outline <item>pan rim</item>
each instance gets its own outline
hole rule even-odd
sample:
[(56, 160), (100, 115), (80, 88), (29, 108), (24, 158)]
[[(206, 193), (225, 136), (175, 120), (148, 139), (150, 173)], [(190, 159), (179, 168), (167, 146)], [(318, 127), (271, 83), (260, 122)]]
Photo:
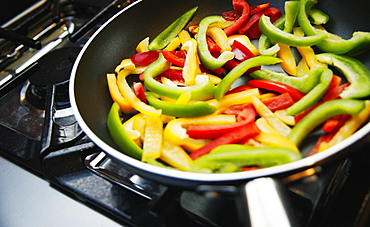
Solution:
[(107, 21), (94, 33), (81, 50), (74, 64), (71, 72), (69, 88), (69, 95), (72, 109), (73, 109), (77, 122), (88, 137), (109, 156), (139, 170), (167, 178), (204, 183), (244, 181), (249, 179), (272, 176), (285, 173), (289, 173), (314, 167), (320, 163), (331, 158), (335, 155), (341, 153), (352, 145), (368, 135), (370, 131), (370, 123), (368, 123), (348, 138), (328, 149), (312, 156), (303, 158), (303, 159), (282, 165), (261, 169), (251, 171), (231, 173), (221, 173), (213, 174), (186, 172), (164, 168), (148, 164), (135, 159), (112, 147), (97, 136), (84, 120), (84, 119), (79, 110), (75, 94), (75, 82), (79, 66), (84, 54), (94, 39), (109, 23), (130, 8), (143, 1), (144, 0), (139, 0), (124, 8)]

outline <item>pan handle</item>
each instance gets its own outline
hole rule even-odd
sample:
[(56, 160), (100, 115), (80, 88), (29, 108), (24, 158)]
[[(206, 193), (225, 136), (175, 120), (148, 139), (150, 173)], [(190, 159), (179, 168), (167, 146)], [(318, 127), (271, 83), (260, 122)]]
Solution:
[(295, 215), (293, 210), (290, 206), (289, 199), (287, 195), (286, 188), (284, 188), (278, 180), (272, 178), (265, 177), (252, 180), (240, 186), (239, 192), (241, 196), (236, 200), (242, 225), (249, 222), (251, 227), (271, 227), (275, 226), (284, 227), (296, 227), (300, 225)]

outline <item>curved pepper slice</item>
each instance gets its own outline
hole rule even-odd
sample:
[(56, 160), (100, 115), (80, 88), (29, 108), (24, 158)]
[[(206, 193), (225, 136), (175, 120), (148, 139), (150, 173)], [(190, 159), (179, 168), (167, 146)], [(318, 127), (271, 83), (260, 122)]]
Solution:
[(366, 97), (370, 95), (370, 70), (366, 68), (366, 66), (358, 60), (354, 58), (348, 56), (338, 55), (327, 53), (316, 55), (316, 56), (319, 61), (333, 66), (340, 71), (346, 78), (350, 82), (350, 86), (347, 87), (340, 95), (340, 97), (345, 98), (362, 98)]
[(321, 73), (323, 69), (322, 67), (313, 67), (307, 75), (300, 77), (288, 76), (288, 75), (284, 73), (280, 73), (267, 69), (257, 70), (250, 74), (253, 78), (258, 79), (265, 79), (282, 83), (290, 86), (304, 93), (308, 92), (319, 82)]
[(113, 101), (118, 103), (122, 112), (129, 114), (134, 108), (124, 98), (120, 92), (117, 83), (117, 79), (115, 74), (107, 74), (107, 80), (110, 94)]
[[(342, 54), (355, 55), (363, 52), (370, 49), (370, 32), (354, 32), (351, 38), (347, 40), (343, 39), (335, 39), (331, 38), (328, 34), (322, 41), (316, 44), (317, 47), (324, 52), (332, 53), (337, 54)], [(306, 35), (314, 36), (322, 32), (322, 30), (318, 30), (314, 27), (312, 25), (308, 17), (307, 12), (311, 10), (312, 5), (316, 3), (316, 1), (300, 0), (300, 11), (297, 19), (300, 26), (302, 28)]]
[(138, 111), (143, 113), (147, 115), (154, 115), (158, 116), (161, 115), (161, 110), (156, 109), (151, 106), (150, 106), (143, 102), (137, 97), (128, 84), (126, 80), (126, 77), (132, 73), (130, 72), (125, 70), (121, 70), (118, 74), (118, 79), (117, 77), (118, 85), (119, 89), (124, 98)]
[(119, 105), (115, 102), (114, 102), (109, 112), (107, 122), (108, 129), (111, 136), (120, 149), (130, 156), (136, 159), (140, 160), (143, 152), (141, 148), (131, 139), (129, 134), (125, 131), (123, 126), (122, 125), (120, 115), (120, 109)]
[(319, 43), (327, 36), (326, 32), (320, 31), (318, 31), (315, 35), (302, 37), (286, 32), (274, 26), (271, 22), (268, 16), (263, 15), (260, 19), (259, 25), (260, 25), (261, 32), (264, 34), (272, 40), (276, 42), (283, 43), (290, 46), (300, 47), (303, 46), (311, 46)]
[[(258, 41), (258, 48), (261, 55), (269, 55), (273, 56), (277, 54), (277, 53), (280, 49), (279, 45), (277, 44), (272, 45), (273, 43), (273, 41), (267, 36), (262, 33)], [(274, 26), (279, 29), (283, 29), (285, 21), (286, 21), (285, 16), (284, 14), (283, 16), (273, 23)]]
[(189, 40), (185, 42), (185, 43), (182, 47), (182, 49), (186, 50), (187, 52), (183, 69), (183, 77), (186, 84), (190, 85), (194, 85), (195, 81), (196, 75), (200, 75), (201, 71), (199, 67), (199, 62), (197, 54), (197, 44), (196, 40), (192, 38), (192, 39)]
[(164, 30), (149, 43), (148, 49), (151, 50), (160, 50), (166, 47), (171, 41), (173, 39), (179, 34), (188, 23), (191, 19), (199, 7), (195, 7), (189, 10), (179, 17), (173, 22)]
[(158, 98), (154, 94), (150, 92), (146, 92), (146, 96), (149, 103), (149, 104), (157, 109), (161, 109), (163, 114), (176, 117), (196, 117), (208, 115), (214, 113), (216, 110), (216, 108), (206, 102), (200, 101), (189, 103), (174, 103), (163, 101)]
[(240, 27), (249, 19), (250, 15), (250, 6), (248, 2), (244, 0), (233, 0), (232, 2), (234, 10), (234, 11), (241, 12), (241, 16), (231, 25), (224, 29), (225, 33), (228, 35), (234, 34), (239, 28)]
[(269, 167), (284, 164), (298, 160), (302, 158), (301, 154), (295, 151), (287, 149), (267, 147), (255, 147), (246, 145), (232, 144), (219, 146), (214, 149), (208, 154), (196, 159), (191, 166), (190, 171), (194, 172), (209, 173), (223, 173), (240, 171), (242, 167), (247, 166)]
[(337, 99), (325, 102), (314, 109), (298, 122), (292, 129), (287, 138), (291, 140), (295, 144), (296, 144), (298, 147), (308, 133), (309, 133), (319, 125), (328, 119), (334, 116), (339, 115), (346, 114), (353, 115), (357, 114), (364, 109), (365, 105), (365, 101), (350, 99)]
[(269, 56), (256, 56), (258, 57), (251, 58), (245, 61), (244, 61), (234, 68), (224, 77), (216, 88), (215, 93), (215, 98), (220, 101), (225, 94), (229, 89), (230, 89), (232, 84), (249, 69), (257, 66), (275, 64), (281, 62), (281, 59)]
[(323, 70), (320, 77), (320, 82), (301, 99), (288, 108), (287, 109), (287, 114), (293, 116), (306, 110), (313, 106), (324, 97), (325, 94), (331, 82), (333, 73), (330, 69), (323, 69)]
[(207, 36), (207, 30), (209, 26), (210, 25), (214, 23), (221, 23), (227, 21), (221, 17), (223, 16), (209, 16), (202, 19), (199, 24), (198, 31), (196, 38), (196, 39), (198, 43), (198, 53), (200, 60), (205, 67), (209, 69), (217, 69), (221, 67), (229, 60), (233, 59), (234, 55), (231, 51), (224, 51), (218, 58), (214, 58), (210, 52), (208, 48), (206, 36)]
[(195, 78), (196, 84), (191, 86), (181, 87), (168, 86), (157, 81), (153, 78), (161, 74), (170, 68), (170, 63), (163, 56), (161, 52), (157, 60), (148, 66), (143, 75), (144, 79), (144, 83), (147, 89), (157, 94), (158, 95), (174, 99), (177, 99), (182, 93), (190, 91), (192, 100), (204, 100), (212, 98), (214, 93), (215, 85), (211, 81), (207, 75), (199, 75)]

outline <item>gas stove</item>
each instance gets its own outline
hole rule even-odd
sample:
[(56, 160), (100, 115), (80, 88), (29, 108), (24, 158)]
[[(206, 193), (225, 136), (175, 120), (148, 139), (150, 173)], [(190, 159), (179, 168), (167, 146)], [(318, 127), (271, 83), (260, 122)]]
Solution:
[[(20, 166), (31, 173), (50, 183), (51, 187), (92, 208), (121, 224), (127, 226), (241, 226), (234, 195), (221, 190), (203, 194), (197, 192), (166, 186), (142, 177), (124, 168), (112, 160), (84, 134), (77, 122), (69, 103), (68, 92), (69, 77), (72, 66), (81, 48), (96, 29), (110, 17), (124, 7), (133, 2), (127, 1), (113, 1), (55, 0), (53, 1), (28, 1), (20, 7), (1, 18), (0, 49), (0, 152), (1, 156)], [(370, 173), (370, 159), (366, 145), (346, 159), (334, 165), (325, 166), (303, 176), (292, 176), (285, 180), (289, 198), (302, 226), (368, 226), (370, 210), (369, 205), (370, 182), (368, 181)]]

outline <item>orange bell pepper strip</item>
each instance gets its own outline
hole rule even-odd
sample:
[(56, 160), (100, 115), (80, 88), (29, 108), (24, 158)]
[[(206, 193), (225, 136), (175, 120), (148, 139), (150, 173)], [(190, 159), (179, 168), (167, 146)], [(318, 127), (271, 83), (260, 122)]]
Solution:
[(278, 44), (280, 48), (278, 52), (277, 53), (277, 57), (278, 57), (284, 61), (280, 62), (280, 65), (285, 72), (293, 76), (296, 76), (297, 74), (297, 65), (290, 46), (286, 45), (287, 44), (278, 43)]

